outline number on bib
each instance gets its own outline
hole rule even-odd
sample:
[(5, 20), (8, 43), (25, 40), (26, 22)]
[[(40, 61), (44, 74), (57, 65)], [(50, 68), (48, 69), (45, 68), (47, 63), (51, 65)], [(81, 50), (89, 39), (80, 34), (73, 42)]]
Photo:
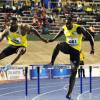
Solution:
[(68, 44), (70, 44), (72, 46), (78, 45), (78, 39), (76, 38), (68, 38)]

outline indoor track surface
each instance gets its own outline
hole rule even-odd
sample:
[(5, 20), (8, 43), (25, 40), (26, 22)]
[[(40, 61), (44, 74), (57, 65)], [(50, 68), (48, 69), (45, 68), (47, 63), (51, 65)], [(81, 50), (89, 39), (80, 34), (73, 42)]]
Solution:
[[(28, 93), (27, 100), (69, 100), (65, 98), (67, 92), (68, 86), (68, 82), (69, 78), (64, 78), (66, 79), (41, 79), (40, 81), (41, 85), (40, 89), (40, 93), (38, 96), (37, 91), (37, 80), (34, 80), (28, 81)], [(78, 78), (77, 77), (76, 82), (72, 95), (72, 99), (70, 100), (100, 100), (100, 77), (96, 78), (93, 78), (92, 81), (92, 93), (90, 96), (89, 91), (89, 78), (84, 78), (83, 81), (83, 93), (84, 94), (80, 95), (80, 79)], [(22, 82), (5, 83), (0, 83), (0, 100), (25, 100), (25, 83), (24, 81)]]

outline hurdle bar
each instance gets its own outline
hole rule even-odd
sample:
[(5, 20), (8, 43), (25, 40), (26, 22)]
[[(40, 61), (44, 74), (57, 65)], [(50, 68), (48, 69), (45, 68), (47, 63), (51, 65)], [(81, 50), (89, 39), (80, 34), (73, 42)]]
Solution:
[(28, 74), (28, 67), (25, 67), (25, 100), (27, 100), (28, 92), (28, 76), (27, 78)]
[(82, 66), (80, 66), (80, 94), (84, 93), (83, 92), (83, 84), (82, 71)]

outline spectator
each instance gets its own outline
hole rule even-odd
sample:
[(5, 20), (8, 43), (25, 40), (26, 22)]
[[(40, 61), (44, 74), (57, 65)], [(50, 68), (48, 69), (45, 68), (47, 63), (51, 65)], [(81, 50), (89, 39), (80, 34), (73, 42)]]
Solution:
[(89, 15), (92, 15), (93, 13), (93, 8), (90, 6), (89, 6), (85, 8), (85, 12)]
[(90, 23), (89, 31), (90, 33), (93, 37), (94, 39), (95, 35), (95, 27), (91, 24)]
[(96, 17), (96, 22), (100, 22), (100, 12), (98, 11), (97, 10)]
[(46, 17), (49, 23), (51, 23), (55, 22), (55, 19), (53, 15), (52, 14), (48, 14), (47, 16), (46, 14)]
[(77, 11), (82, 12), (83, 10), (83, 6), (80, 1), (77, 5)]
[(77, 20), (76, 18), (78, 24), (82, 24), (82, 18), (79, 16), (77, 16)]
[(9, 22), (11, 18), (11, 13), (6, 13), (6, 15), (4, 17), (4, 28), (5, 30), (6, 26), (9, 26)]
[(16, 13), (18, 16), (23, 16), (22, 10), (23, 11), (20, 5), (19, 7), (18, 5)]
[(44, 0), (41, 0), (41, 5), (43, 8), (44, 4)]
[(86, 23), (86, 22), (85, 18), (82, 18), (82, 16), (78, 16), (76, 20), (77, 20), (77, 23), (81, 25), (85, 25)]
[(42, 30), (42, 34), (48, 34), (49, 32), (48, 27), (48, 23), (46, 18), (44, 16), (43, 21)]
[(34, 7), (34, 0), (30, 0), (31, 4), (31, 7)]
[(34, 26), (38, 26), (38, 17), (36, 13), (35, 12), (33, 18), (32, 22), (33, 26), (36, 25)]
[(57, 0), (51, 0), (51, 6), (52, 10), (53, 8), (57, 8)]

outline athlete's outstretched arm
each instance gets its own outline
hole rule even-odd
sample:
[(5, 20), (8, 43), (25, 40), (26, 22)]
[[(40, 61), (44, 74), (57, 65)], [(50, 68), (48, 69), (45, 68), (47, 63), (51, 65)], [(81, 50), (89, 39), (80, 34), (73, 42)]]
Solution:
[(3, 37), (7, 37), (8, 31), (6, 28), (3, 32), (0, 32), (0, 41), (1, 41), (5, 38)]
[(91, 52), (89, 53), (94, 54), (94, 39), (90, 33), (83, 27), (78, 27), (77, 29), (78, 33), (83, 33), (84, 37), (90, 41), (91, 48)]
[(33, 34), (37, 35), (42, 41), (47, 43), (47, 40), (42, 37), (41, 36), (40, 34), (35, 28), (31, 27), (30, 32)]
[(62, 29), (60, 29), (60, 30), (57, 34), (53, 39), (48, 40), (48, 42), (52, 42), (63, 35), (64, 34), (64, 30)]

